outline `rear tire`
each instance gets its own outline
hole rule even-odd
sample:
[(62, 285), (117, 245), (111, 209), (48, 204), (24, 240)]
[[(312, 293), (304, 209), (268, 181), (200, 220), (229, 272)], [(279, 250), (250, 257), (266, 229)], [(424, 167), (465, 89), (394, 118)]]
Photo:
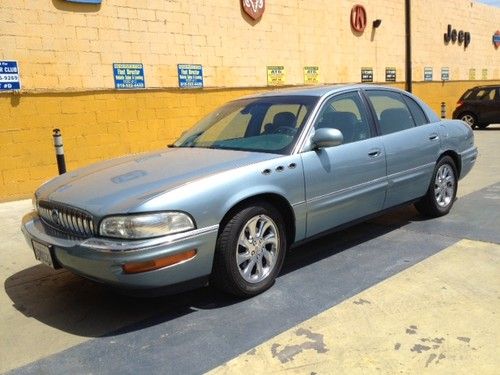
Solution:
[(430, 185), (426, 194), (422, 199), (414, 205), (421, 214), (432, 217), (439, 217), (445, 215), (450, 211), (456, 197), (458, 183), (457, 170), (453, 159), (449, 156), (443, 156), (438, 162), (435, 167), (432, 177)]
[(284, 221), (278, 210), (273, 206), (265, 202), (257, 202), (251, 205), (242, 208), (231, 217), (224, 225), (217, 240), (214, 262), (211, 278), (211, 283), (219, 289), (228, 293), (241, 297), (249, 297), (262, 293), (273, 285), (281, 269), (287, 247), (287, 241)]
[(477, 116), (470, 112), (464, 112), (459, 116), (460, 120), (464, 121), (465, 122), (473, 129), (477, 127), (478, 126), (477, 121)]

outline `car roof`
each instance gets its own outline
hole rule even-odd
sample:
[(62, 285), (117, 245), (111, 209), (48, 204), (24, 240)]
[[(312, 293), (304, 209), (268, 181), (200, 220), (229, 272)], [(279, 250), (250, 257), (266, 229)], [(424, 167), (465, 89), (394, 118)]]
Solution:
[(494, 84), (490, 85), (482, 85), (476, 86), (472, 88), (469, 89), (471, 90), (479, 89), (492, 88), (499, 88), (500, 86), (500, 85), (496, 84), (497, 85)]
[(360, 84), (336, 84), (334, 85), (330, 85), (310, 86), (276, 89), (270, 91), (244, 96), (242, 99), (265, 97), (284, 96), (308, 96), (321, 97), (335, 93), (355, 89), (378, 89), (402, 92), (406, 92), (402, 90), (388, 86)]

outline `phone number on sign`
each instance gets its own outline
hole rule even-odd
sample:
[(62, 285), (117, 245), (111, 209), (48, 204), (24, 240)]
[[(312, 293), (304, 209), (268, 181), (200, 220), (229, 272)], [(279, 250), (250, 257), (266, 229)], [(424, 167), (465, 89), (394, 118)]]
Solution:
[(11, 81), (9, 82), (15, 81), (19, 81), (19, 75), (1, 75), (0, 73), (0, 81)]

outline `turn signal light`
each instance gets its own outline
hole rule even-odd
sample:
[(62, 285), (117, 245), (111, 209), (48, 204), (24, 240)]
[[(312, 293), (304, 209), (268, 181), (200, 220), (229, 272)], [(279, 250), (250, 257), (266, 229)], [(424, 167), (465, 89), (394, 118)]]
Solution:
[(143, 262), (129, 263), (122, 265), (122, 268), (124, 272), (129, 274), (145, 272), (154, 270), (162, 268), (176, 264), (194, 258), (197, 252), (195, 248), (187, 251), (166, 257)]

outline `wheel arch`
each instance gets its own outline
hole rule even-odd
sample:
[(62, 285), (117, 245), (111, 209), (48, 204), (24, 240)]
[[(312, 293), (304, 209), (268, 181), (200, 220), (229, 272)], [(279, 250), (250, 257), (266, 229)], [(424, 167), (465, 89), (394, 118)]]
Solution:
[(226, 224), (234, 214), (243, 208), (252, 205), (252, 203), (263, 202), (269, 203), (273, 206), (280, 212), (285, 223), (285, 227), (288, 247), (294, 242), (296, 231), (295, 212), (287, 199), (281, 195), (276, 193), (260, 193), (243, 199), (232, 205), (232, 206), (225, 214), (220, 222), (219, 233), (220, 234)]
[(443, 152), (438, 159), (438, 161), (444, 157), (444, 156), (448, 156), (451, 157), (455, 164), (455, 166), (457, 170), (457, 179), (458, 179), (461, 173), (462, 166), (461, 159), (460, 155), (453, 150), (447, 150)]

